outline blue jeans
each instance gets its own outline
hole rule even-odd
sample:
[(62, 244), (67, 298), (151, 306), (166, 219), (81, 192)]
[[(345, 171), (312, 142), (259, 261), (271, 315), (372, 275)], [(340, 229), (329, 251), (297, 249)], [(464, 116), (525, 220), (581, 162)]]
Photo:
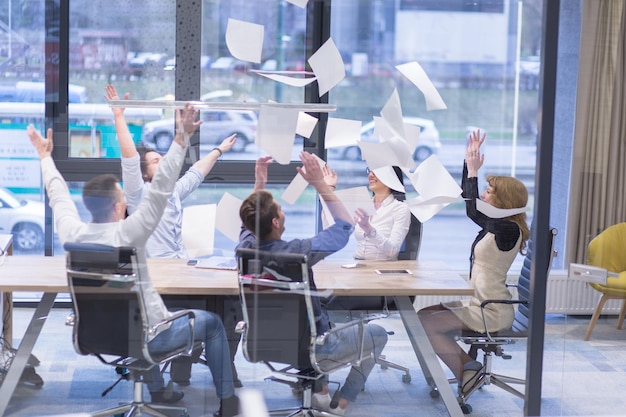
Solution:
[[(216, 395), (221, 399), (232, 397), (235, 393), (231, 365), (230, 352), (223, 323), (218, 315), (204, 310), (192, 310), (195, 314), (194, 341), (202, 341), (205, 345), (205, 357), (211, 372), (216, 390)], [(170, 328), (160, 333), (149, 343), (148, 347), (151, 352), (160, 352), (175, 348), (188, 338), (188, 322), (186, 317), (173, 322)], [(149, 391), (157, 391), (163, 388), (164, 381), (157, 365), (151, 371), (151, 381), (147, 383)]]
[[(363, 353), (371, 356), (361, 361), (360, 366), (352, 366), (350, 371), (340, 391), (340, 397), (352, 402), (356, 400), (358, 393), (362, 391), (368, 376), (375, 365), (377, 359), (380, 355), (387, 341), (388, 336), (386, 330), (380, 326), (373, 324), (367, 324), (364, 328)], [(323, 346), (316, 348), (316, 358), (323, 370), (325, 364), (340, 363), (344, 363), (353, 357), (358, 348), (359, 342), (359, 332), (357, 327), (350, 327), (335, 335), (331, 335)]]

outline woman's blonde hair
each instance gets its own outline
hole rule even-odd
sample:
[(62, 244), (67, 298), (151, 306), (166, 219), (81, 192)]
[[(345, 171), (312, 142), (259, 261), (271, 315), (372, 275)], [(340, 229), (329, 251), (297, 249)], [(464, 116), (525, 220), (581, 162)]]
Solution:
[[(503, 176), (489, 175), (486, 179), (487, 183), (491, 186), (492, 190), (491, 197), (491, 204), (495, 207), (505, 209), (509, 209), (525, 207), (528, 202), (528, 192), (524, 184), (517, 179), (509, 176)], [(522, 242), (520, 248), (520, 254), (526, 255), (526, 242), (530, 236), (530, 232), (526, 220), (526, 213), (521, 213), (505, 218), (519, 225), (522, 235)]]

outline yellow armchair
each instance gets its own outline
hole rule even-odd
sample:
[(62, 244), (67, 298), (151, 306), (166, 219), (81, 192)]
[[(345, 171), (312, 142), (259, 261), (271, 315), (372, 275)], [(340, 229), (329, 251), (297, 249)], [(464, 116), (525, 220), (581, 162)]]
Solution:
[(609, 227), (593, 239), (588, 245), (587, 264), (605, 269), (618, 275), (616, 276), (608, 276), (605, 284), (589, 282), (589, 286), (603, 294), (597, 305), (586, 332), (584, 340), (588, 340), (607, 300), (612, 299), (621, 299), (623, 300), (617, 324), (617, 329), (622, 329), (623, 324), (626, 313), (626, 222), (622, 222)]

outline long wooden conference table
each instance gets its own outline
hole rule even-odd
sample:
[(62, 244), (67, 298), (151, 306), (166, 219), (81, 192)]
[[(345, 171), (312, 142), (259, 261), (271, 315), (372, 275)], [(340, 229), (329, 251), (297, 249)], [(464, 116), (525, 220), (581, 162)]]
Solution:
[[(417, 358), (429, 385), (437, 388), (450, 416), (463, 416), (455, 395), (434, 352), (423, 327), (414, 310), (410, 297), (431, 295), (460, 296), (472, 295), (473, 291), (462, 277), (442, 264), (418, 261), (400, 261), (388, 262), (360, 261), (360, 268), (344, 268), (345, 260), (324, 260), (314, 267), (314, 277), (318, 290), (331, 290), (335, 296), (367, 296), (372, 295), (393, 297)], [(5, 258), (4, 264), (0, 268), (0, 292), (9, 293), (23, 291), (44, 293), (20, 344), (16, 354), (0, 388), (0, 415), (3, 415), (14, 391), (47, 316), (54, 303), (57, 293), (68, 293), (65, 271), (65, 258), (61, 256), (54, 257), (14, 256)], [(237, 272), (189, 267), (184, 260), (166, 259), (149, 259), (148, 265), (153, 283), (161, 294), (186, 295), (233, 295), (237, 293)], [(392, 273), (380, 275), (377, 270), (391, 270), (408, 269), (410, 273)]]

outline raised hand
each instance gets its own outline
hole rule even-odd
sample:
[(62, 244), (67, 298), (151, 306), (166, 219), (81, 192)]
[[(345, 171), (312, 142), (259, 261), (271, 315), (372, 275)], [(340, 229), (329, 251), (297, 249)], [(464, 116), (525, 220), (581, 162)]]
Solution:
[(191, 136), (202, 123), (202, 120), (197, 120), (199, 112), (199, 109), (194, 108), (192, 104), (188, 102), (182, 110), (176, 110), (176, 124), (177, 128), (175, 137), (175, 141), (185, 148), (188, 144), (188, 139), (184, 136)]
[(273, 162), (271, 156), (265, 156), (257, 159), (255, 166), (255, 182), (254, 191), (258, 191), (264, 189), (268, 179), (268, 166)]
[(336, 172), (327, 164), (325, 164), (322, 168), (323, 178), (324, 182), (332, 188), (335, 189), (338, 181), (338, 176)]
[(31, 142), (37, 151), (41, 160), (42, 159), (51, 155), (53, 148), (53, 132), (51, 128), (48, 129), (46, 133), (46, 138), (43, 138), (37, 129), (31, 124), (27, 128), (27, 134), (29, 137)]
[(468, 139), (468, 144), (466, 150), (465, 159), (467, 166), (469, 176), (476, 176), (477, 172), (483, 164), (485, 155), (480, 152), (480, 148), (484, 141), (486, 137), (486, 133), (481, 133), (479, 129), (471, 132)]
[(222, 141), (218, 148), (222, 153), (224, 153), (228, 151), (233, 147), (236, 142), (236, 133), (233, 134)]
[[(105, 88), (105, 93), (104, 97), (108, 102), (112, 100), (120, 100), (120, 99), (115, 87), (113, 85), (107, 84)], [(116, 116), (121, 116), (124, 114), (125, 108), (121, 107), (112, 107), (111, 109), (115, 117)], [(130, 95), (127, 91), (124, 96), (124, 100), (128, 100)]]

